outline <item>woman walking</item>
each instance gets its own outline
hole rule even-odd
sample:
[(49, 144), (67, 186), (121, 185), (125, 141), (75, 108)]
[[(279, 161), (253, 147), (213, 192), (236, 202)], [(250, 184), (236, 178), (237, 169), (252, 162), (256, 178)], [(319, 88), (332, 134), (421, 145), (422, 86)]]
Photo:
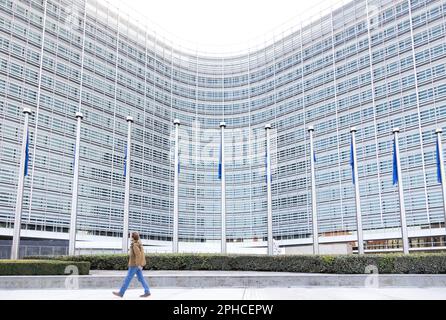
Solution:
[(114, 295), (121, 297), (123, 297), (126, 291), (129, 286), (131, 281), (136, 274), (139, 281), (142, 285), (144, 289), (144, 294), (139, 297), (147, 297), (151, 295), (149, 287), (145, 280), (142, 272), (143, 268), (146, 264), (145, 256), (143, 246), (140, 240), (139, 234), (137, 232), (133, 232), (131, 236), (132, 242), (130, 246), (129, 255), (128, 272), (123, 284), (119, 292), (113, 292)]

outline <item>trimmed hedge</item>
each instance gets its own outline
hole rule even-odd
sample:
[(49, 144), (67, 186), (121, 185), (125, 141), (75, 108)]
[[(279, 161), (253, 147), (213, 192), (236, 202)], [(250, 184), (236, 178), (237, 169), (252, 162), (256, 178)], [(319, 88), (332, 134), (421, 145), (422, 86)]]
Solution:
[(78, 269), (79, 275), (89, 275), (90, 263), (83, 261), (68, 261), (64, 259), (66, 261), (48, 260), (0, 260), (0, 276), (27, 275), (71, 275), (72, 271), (72, 268), (65, 269), (70, 266), (76, 266)]
[[(365, 256), (351, 255), (327, 256), (303, 255), (282, 255), (276, 256), (254, 255), (228, 255), (206, 254), (146, 254), (147, 262), (146, 270), (213, 270), (236, 271), (263, 271), (309, 273), (354, 274), (364, 274), (367, 267), (376, 266), (380, 274), (446, 274), (446, 254), (430, 254), (413, 254), (409, 255), (393, 254), (363, 255)], [(85, 256), (54, 257), (58, 260), (86, 261), (91, 263), (91, 268), (97, 270), (127, 270), (128, 255), (83, 255)]]

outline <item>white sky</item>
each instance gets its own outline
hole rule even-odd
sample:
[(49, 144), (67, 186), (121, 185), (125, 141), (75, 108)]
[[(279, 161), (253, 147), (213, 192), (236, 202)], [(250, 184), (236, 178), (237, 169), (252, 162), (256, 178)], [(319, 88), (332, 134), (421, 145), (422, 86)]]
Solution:
[(122, 8), (133, 9), (147, 18), (151, 26), (153, 23), (157, 33), (162, 34), (168, 39), (176, 43), (180, 39), (184, 45), (190, 49), (194, 47), (213, 46), (218, 47), (231, 45), (235, 47), (247, 47), (252, 43), (258, 44), (266, 40), (266, 33), (271, 38), (273, 33), (282, 32), (286, 25), (298, 26), (300, 22), (300, 15), (319, 14), (319, 10), (332, 6), (339, 6), (339, 1), (348, 2), (348, 0), (218, 0), (101, 0), (107, 1)]

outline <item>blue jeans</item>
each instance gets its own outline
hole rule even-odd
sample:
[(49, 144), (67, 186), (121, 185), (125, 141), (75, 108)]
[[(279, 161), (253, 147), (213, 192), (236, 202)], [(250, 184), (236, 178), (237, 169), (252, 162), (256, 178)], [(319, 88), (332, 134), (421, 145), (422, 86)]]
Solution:
[(136, 267), (129, 267), (127, 275), (121, 288), (119, 293), (123, 296), (125, 292), (128, 288), (130, 284), (130, 283), (135, 275), (136, 273), (139, 282), (141, 283), (144, 289), (145, 293), (145, 294), (150, 293), (150, 290), (148, 285), (143, 276), (142, 270), (135, 266)]

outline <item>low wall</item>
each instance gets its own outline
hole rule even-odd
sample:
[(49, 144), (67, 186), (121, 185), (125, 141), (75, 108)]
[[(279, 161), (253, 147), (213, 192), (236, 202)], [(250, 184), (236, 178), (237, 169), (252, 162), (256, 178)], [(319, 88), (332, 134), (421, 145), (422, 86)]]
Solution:
[[(340, 243), (338, 244), (320, 244), (319, 247), (320, 254), (324, 254), (329, 255), (334, 254), (339, 255), (348, 254), (352, 254), (353, 250), (351, 245), (347, 243)], [(313, 254), (313, 245), (303, 245), (301, 246), (291, 246), (282, 248), (285, 252), (285, 254)]]

